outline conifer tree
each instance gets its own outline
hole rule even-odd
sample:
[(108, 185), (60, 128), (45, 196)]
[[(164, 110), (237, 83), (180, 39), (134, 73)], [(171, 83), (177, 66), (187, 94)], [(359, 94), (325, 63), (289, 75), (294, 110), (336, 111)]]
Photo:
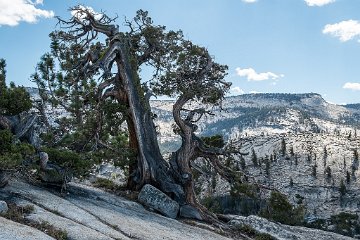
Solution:
[(342, 178), (340, 184), (339, 189), (340, 195), (341, 197), (345, 195), (347, 190), (343, 180)]
[(23, 87), (18, 87), (13, 83), (11, 82), (9, 88), (6, 83), (6, 63), (4, 59), (0, 59), (0, 187), (4, 187), (7, 183), (9, 177), (5, 171), (10, 169), (15, 170), (22, 162), (22, 161), (34, 154), (34, 148), (28, 143), (22, 143), (19, 138), (21, 136), (16, 136), (12, 131), (15, 127), (14, 123), (11, 118), (29, 110), (32, 105), (29, 95)]
[(258, 159), (254, 149), (252, 149), (252, 153), (251, 158), (253, 164), (256, 168), (259, 164), (258, 163)]
[(281, 145), (280, 152), (283, 157), (286, 155), (286, 143), (284, 137), (283, 137), (281, 141)]

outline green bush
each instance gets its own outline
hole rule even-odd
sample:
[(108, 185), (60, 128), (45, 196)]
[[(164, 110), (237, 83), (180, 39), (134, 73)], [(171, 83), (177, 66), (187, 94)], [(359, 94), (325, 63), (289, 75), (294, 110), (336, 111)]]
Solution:
[(343, 212), (336, 215), (331, 216), (330, 222), (331, 220), (331, 222), (335, 227), (334, 231), (337, 233), (348, 236), (353, 236), (360, 233), (360, 229), (359, 218), (357, 214), (352, 214)]
[(49, 157), (49, 161), (54, 163), (59, 166), (71, 170), (74, 176), (81, 177), (86, 176), (89, 172), (93, 166), (94, 162), (91, 158), (91, 157), (85, 154), (83, 155), (70, 150), (64, 149), (46, 148), (42, 149), (47, 153)]
[(15, 139), (13, 135), (10, 130), (0, 130), (0, 169), (13, 169), (20, 165), (25, 158), (30, 156), (34, 154), (35, 150), (34, 149), (30, 144), (22, 143), (18, 141), (15, 141)]
[(202, 141), (204, 141), (205, 144), (211, 147), (216, 147), (221, 148), (225, 146), (225, 142), (223, 136), (218, 134), (216, 135), (205, 137), (201, 137)]
[(118, 190), (122, 190), (124, 188), (119, 185), (108, 179), (102, 178), (97, 178), (95, 182), (93, 184), (95, 187), (102, 188), (106, 190), (109, 190), (114, 192)]
[(230, 194), (230, 195), (235, 197), (238, 196), (247, 196), (251, 198), (257, 198), (258, 187), (257, 187), (254, 185), (247, 183), (236, 182), (231, 185)]
[(304, 217), (305, 211), (303, 206), (294, 207), (290, 204), (285, 195), (278, 192), (272, 191), (268, 204), (267, 209), (260, 212), (261, 216), (273, 221), (278, 222), (289, 225), (302, 225)]
[(15, 86), (15, 84), (11, 82), (9, 87), (6, 86), (6, 63), (4, 59), (0, 59), (0, 111), (0, 115), (16, 115), (22, 112), (30, 109), (32, 105), (29, 93), (23, 87), (19, 87)]
[(209, 196), (200, 200), (200, 203), (204, 206), (210, 211), (214, 213), (218, 213), (219, 214), (223, 213), (223, 210), (219, 201), (216, 197)]

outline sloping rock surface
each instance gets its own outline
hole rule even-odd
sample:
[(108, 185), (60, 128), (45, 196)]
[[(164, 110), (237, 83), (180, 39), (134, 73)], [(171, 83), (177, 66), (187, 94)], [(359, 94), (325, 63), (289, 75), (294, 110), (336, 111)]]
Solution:
[[(175, 220), (164, 217), (146, 210), (139, 204), (105, 192), (98, 189), (78, 184), (70, 183), (69, 192), (65, 197), (61, 197), (42, 188), (33, 186), (20, 181), (13, 181), (6, 187), (0, 191), (0, 198), (10, 197), (19, 205), (34, 205), (34, 212), (27, 216), (28, 219), (37, 222), (47, 222), (54, 226), (67, 232), (69, 239), (81, 240), (134, 239), (182, 239), (186, 240), (191, 239), (217, 239), (221, 240), (226, 238), (213, 232), (203, 229), (190, 226)], [(4, 234), (12, 232), (4, 237), (0, 235), (0, 239), (14, 240), (17, 239), (53, 239), (32, 228), (19, 224), (11, 222), (13, 225), (3, 224), (0, 221), (0, 234)], [(15, 227), (19, 228), (30, 229), (33, 231), (28, 233), (27, 238), (22, 238), (21, 234), (27, 234), (25, 231), (16, 231)], [(36, 235), (32, 232), (38, 233), (39, 238), (32, 237)], [(10, 222), (4, 218), (4, 221)], [(6, 228), (3, 232), (2, 228)]]
[(9, 220), (2, 217), (0, 217), (0, 239), (13, 240), (30, 240), (28, 239), (35, 240), (53, 240), (55, 239), (38, 230)]
[(291, 226), (281, 224), (272, 222), (260, 217), (256, 216), (250, 216), (246, 217), (238, 216), (232, 216), (233, 220), (230, 221), (230, 224), (241, 226), (247, 225), (250, 226), (260, 233), (267, 233), (279, 240), (350, 240), (354, 238), (343, 236), (338, 234), (315, 229), (310, 229), (305, 227)]

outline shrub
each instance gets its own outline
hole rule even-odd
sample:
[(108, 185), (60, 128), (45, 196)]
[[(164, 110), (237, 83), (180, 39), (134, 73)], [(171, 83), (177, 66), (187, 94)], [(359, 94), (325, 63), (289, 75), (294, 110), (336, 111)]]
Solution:
[(45, 148), (44, 151), (48, 153), (49, 159), (49, 161), (53, 162), (61, 167), (71, 169), (71, 170), (74, 175), (74, 176), (81, 177), (86, 176), (89, 172), (94, 163), (93, 159), (91, 159), (91, 157), (86, 155), (82, 155), (73, 151), (65, 149)]
[(267, 209), (260, 212), (261, 216), (274, 221), (289, 225), (302, 225), (305, 211), (303, 206), (294, 207), (290, 204), (285, 195), (282, 194), (278, 192), (273, 191), (271, 194), (268, 204)]
[(209, 210), (214, 213), (218, 213), (219, 214), (223, 213), (223, 210), (219, 201), (216, 197), (209, 196), (200, 200), (200, 203), (204, 206)]
[(25, 158), (30, 156), (34, 154), (34, 149), (30, 144), (22, 143), (18, 141), (16, 142), (14, 137), (10, 130), (0, 130), (0, 169), (13, 169), (20, 165)]
[(354, 236), (354, 234), (359, 234), (360, 232), (360, 225), (358, 221), (359, 219), (358, 215), (349, 213), (341, 212), (341, 213), (331, 216), (330, 222), (331, 220), (331, 222), (335, 227), (334, 231), (337, 233), (348, 236)]
[(216, 135), (205, 137), (201, 137), (205, 144), (211, 147), (216, 147), (221, 148), (225, 146), (225, 142), (223, 136), (218, 134)]
[(115, 191), (124, 189), (121, 186), (108, 179), (102, 178), (97, 178), (95, 182), (93, 184), (95, 187), (102, 188), (106, 190)]
[(67, 232), (60, 229), (55, 228), (55, 227), (47, 222), (43, 222), (39, 223), (30, 221), (25, 218), (25, 214), (26, 216), (34, 211), (34, 206), (32, 205), (18, 206), (16, 204), (12, 203), (8, 203), (9, 210), (4, 214), (2, 214), (3, 217), (8, 219), (19, 223), (24, 224), (37, 229), (58, 240), (66, 240), (68, 239), (67, 234)]
[(230, 195), (233, 196), (247, 196), (251, 198), (257, 198), (257, 196), (258, 188), (254, 185), (247, 183), (236, 182), (232, 184), (230, 190)]

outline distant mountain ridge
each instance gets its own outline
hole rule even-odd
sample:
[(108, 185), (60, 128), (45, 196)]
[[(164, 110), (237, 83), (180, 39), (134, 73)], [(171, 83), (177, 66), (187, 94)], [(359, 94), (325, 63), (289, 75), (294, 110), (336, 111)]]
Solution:
[[(285, 93), (257, 93), (255, 94), (246, 94), (235, 96), (225, 98), (222, 104), (222, 109), (218, 108), (213, 109), (214, 115), (200, 121), (198, 134), (203, 135), (207, 135), (222, 134), (228, 138), (230, 137), (235, 138), (243, 134), (252, 135), (280, 133), (295, 132), (319, 132), (350, 131), (349, 129), (360, 128), (360, 109), (357, 108), (360, 104), (342, 105), (333, 104), (325, 101), (320, 94), (314, 93), (295, 94)], [(172, 107), (173, 101), (156, 100), (151, 102), (152, 109), (157, 116), (156, 123), (160, 129), (160, 133), (159, 137), (162, 142), (173, 141), (176, 136), (172, 130)]]
[(347, 108), (354, 109), (356, 109), (360, 110), (360, 103), (356, 104), (349, 104), (343, 105)]

